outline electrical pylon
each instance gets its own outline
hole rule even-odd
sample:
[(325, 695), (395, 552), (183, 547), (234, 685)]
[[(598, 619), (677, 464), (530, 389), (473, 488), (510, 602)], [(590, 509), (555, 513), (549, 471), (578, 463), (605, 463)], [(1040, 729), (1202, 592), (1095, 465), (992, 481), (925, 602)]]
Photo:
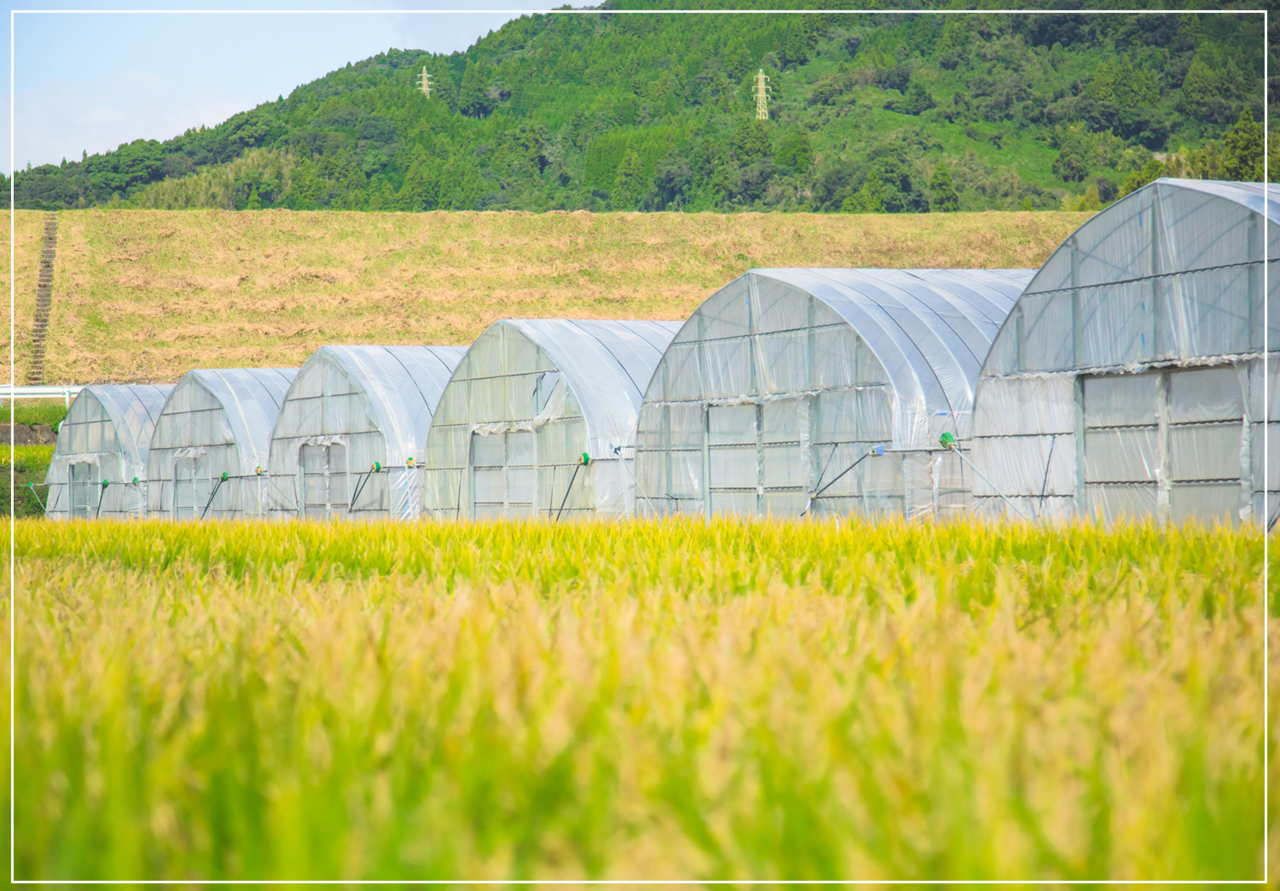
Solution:
[(771, 88), (768, 84), (769, 79), (760, 68), (755, 80), (753, 91), (756, 101), (756, 119), (761, 120), (768, 120), (768, 97), (771, 92)]
[(430, 99), (432, 86), (430, 77), (425, 66), (424, 67), (417, 85), (426, 98)]

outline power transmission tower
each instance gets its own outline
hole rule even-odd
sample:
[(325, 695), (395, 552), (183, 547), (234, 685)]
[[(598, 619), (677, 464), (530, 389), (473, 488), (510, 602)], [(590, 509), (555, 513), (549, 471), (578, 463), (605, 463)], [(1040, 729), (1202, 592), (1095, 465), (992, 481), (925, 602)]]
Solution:
[(419, 87), (424, 96), (429, 99), (431, 95), (431, 80), (426, 68), (424, 65), (418, 84)]
[(768, 97), (771, 92), (771, 88), (768, 84), (769, 79), (760, 68), (755, 80), (753, 91), (756, 101), (756, 120), (768, 120)]

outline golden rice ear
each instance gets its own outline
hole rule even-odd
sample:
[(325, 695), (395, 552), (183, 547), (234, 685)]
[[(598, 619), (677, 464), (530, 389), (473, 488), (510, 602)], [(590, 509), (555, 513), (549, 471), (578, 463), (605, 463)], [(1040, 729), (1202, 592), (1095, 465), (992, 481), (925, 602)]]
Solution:
[(516, 866), (533, 876), (959, 876), (997, 879), (1255, 877), (1261, 872), (1263, 771), (1263, 538), (1256, 531), (943, 522), (920, 524), (845, 517), (841, 522), (701, 521), (542, 523), (74, 522), (16, 521), (13, 608), (0, 613), (0, 641), (14, 640), (12, 659), (0, 657), (0, 691), (12, 686), (16, 861), (33, 877), (57, 875), (73, 854), (78, 877), (146, 879), (277, 876), (507, 876)]

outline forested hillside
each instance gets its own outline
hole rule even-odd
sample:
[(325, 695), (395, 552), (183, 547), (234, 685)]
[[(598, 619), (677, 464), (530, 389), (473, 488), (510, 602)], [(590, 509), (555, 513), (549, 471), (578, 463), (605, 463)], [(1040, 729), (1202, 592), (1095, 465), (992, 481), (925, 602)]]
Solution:
[[(387, 210), (478, 209), (924, 211), (1003, 209), (1092, 209), (1161, 174), (1260, 180), (1262, 162), (1263, 33), (1258, 15), (837, 15), (618, 15), (623, 2), (610, 2), (599, 13), (525, 16), (452, 56), (394, 50), (348, 66), (212, 128), (194, 129), (166, 142), (138, 140), (113, 152), (20, 171), (14, 185), (19, 208), (54, 209), (120, 202), (150, 208), (198, 207)], [(769, 79), (768, 121), (757, 120), (753, 85), (761, 69)], [(424, 68), (433, 84), (430, 98), (416, 87)]]

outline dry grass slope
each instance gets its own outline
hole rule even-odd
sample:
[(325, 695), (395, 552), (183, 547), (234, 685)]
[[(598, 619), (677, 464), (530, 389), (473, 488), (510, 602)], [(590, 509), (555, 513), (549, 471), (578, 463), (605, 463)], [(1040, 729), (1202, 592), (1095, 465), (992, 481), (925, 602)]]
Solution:
[[(193, 367), (297, 366), (319, 346), (332, 343), (468, 344), (490, 323), (502, 317), (684, 318), (713, 291), (752, 266), (1035, 267), (1088, 215), (1057, 213), (970, 214), (906, 216), (449, 213), (419, 214), (100, 210), (62, 212), (46, 365), (47, 382), (173, 381)], [(16, 375), (25, 376), (39, 252), (40, 213), (16, 212)]]

